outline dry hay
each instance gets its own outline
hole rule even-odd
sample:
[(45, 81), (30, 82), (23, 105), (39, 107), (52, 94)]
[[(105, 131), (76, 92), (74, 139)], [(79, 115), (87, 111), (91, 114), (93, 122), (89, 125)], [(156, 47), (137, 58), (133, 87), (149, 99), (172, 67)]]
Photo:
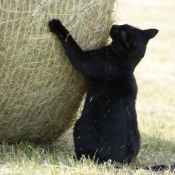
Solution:
[(81, 99), (85, 92), (85, 82), (81, 75), (76, 72), (67, 59), (61, 46), (56, 37), (49, 32), (47, 24), (50, 19), (55, 18), (59, 18), (70, 31), (70, 32), (83, 49), (90, 49), (105, 45), (108, 36), (108, 32), (112, 22), (110, 17), (113, 9), (114, 0), (40, 0), (36, 1), (30, 0), (0, 0), (0, 39), (1, 43), (0, 48), (0, 142), (5, 141), (10, 143), (23, 141), (25, 140), (37, 143), (42, 142), (50, 142), (57, 139), (62, 133), (68, 129), (75, 118)]

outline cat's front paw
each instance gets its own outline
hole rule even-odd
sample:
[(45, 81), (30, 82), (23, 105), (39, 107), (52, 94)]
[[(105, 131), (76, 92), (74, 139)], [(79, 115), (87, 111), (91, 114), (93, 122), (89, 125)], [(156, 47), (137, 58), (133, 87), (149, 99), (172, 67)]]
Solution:
[(59, 31), (59, 30), (62, 26), (61, 21), (58, 19), (52, 19), (51, 21), (50, 19), (48, 26), (49, 24), (50, 31), (54, 33), (58, 31)]
[(64, 27), (59, 19), (53, 19), (51, 20), (50, 20), (48, 25), (50, 29), (51, 32), (64, 37), (68, 35), (68, 32), (65, 27)]

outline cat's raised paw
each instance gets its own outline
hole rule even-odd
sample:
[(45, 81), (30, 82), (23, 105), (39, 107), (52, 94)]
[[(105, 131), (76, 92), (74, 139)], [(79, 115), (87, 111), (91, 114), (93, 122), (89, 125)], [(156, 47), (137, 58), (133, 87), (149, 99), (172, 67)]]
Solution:
[(60, 29), (62, 28), (62, 25), (59, 19), (52, 19), (51, 21), (50, 19), (48, 26), (49, 24), (50, 31), (54, 33), (57, 33), (59, 30)]
[(51, 32), (56, 34), (57, 36), (66, 37), (68, 33), (68, 32), (65, 27), (64, 27), (59, 19), (53, 19), (49, 21), (48, 25), (50, 29)]

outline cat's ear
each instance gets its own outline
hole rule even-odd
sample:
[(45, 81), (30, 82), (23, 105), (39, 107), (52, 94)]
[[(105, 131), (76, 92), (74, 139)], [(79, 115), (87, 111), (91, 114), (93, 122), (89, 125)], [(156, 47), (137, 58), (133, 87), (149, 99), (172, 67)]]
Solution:
[(125, 44), (127, 48), (132, 49), (136, 46), (136, 44), (135, 40), (131, 37), (128, 38), (125, 31), (122, 31), (122, 37)]
[(148, 40), (151, 39), (157, 35), (158, 31), (157, 29), (147, 29), (149, 30), (144, 30), (144, 34), (147, 38)]

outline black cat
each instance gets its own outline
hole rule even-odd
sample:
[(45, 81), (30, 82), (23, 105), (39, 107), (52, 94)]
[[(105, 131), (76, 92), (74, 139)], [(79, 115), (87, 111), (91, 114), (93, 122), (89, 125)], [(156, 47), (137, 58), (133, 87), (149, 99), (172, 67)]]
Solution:
[(86, 158), (90, 158), (99, 163), (102, 163), (109, 160), (122, 163), (130, 162), (138, 153), (140, 148), (140, 136), (138, 128), (135, 105), (137, 93), (137, 84), (133, 73), (135, 68), (143, 57), (145, 53), (147, 42), (158, 33), (158, 29), (141, 30), (129, 25), (113, 25), (110, 31), (110, 35), (112, 39), (112, 43), (109, 45), (95, 50), (83, 51), (77, 44), (67, 30), (58, 19), (54, 19), (49, 22), (50, 31), (56, 34), (61, 42), (72, 65), (84, 76), (87, 81), (88, 86), (86, 99), (81, 117), (76, 123), (74, 129), (74, 142), (77, 159), (80, 159), (83, 154)]

